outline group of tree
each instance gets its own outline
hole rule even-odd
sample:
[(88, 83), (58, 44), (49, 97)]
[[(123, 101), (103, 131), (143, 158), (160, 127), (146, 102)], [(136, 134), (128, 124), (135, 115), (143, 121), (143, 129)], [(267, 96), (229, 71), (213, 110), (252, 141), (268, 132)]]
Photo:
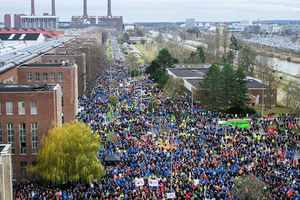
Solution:
[(232, 69), (234, 68), (227, 63), (222, 69), (220, 67), (213, 64), (209, 69), (209, 71), (205, 74), (203, 82), (200, 83), (200, 87), (202, 91), (203, 103), (209, 107), (209, 109), (222, 110), (232, 113), (249, 113), (249, 109), (247, 105), (251, 102), (247, 94), (247, 86), (246, 73), (245, 75), (244, 70), (241, 66), (236, 70)]
[(129, 34), (126, 32), (125, 32), (122, 37), (118, 38), (118, 43), (123, 44), (123, 43), (127, 43), (129, 40)]
[(184, 60), (184, 63), (193, 64), (201, 63), (205, 63), (205, 54), (204, 50), (202, 46), (198, 46), (196, 52), (191, 52), (189, 57)]
[(158, 83), (160, 87), (163, 87), (166, 83), (168, 80), (169, 76), (165, 74), (165, 69), (168, 68), (172, 68), (173, 66), (174, 60), (175, 60), (170, 53), (166, 48), (164, 48), (160, 50), (158, 55), (156, 59), (153, 60), (146, 70), (146, 74), (150, 74), (149, 80), (153, 80)]

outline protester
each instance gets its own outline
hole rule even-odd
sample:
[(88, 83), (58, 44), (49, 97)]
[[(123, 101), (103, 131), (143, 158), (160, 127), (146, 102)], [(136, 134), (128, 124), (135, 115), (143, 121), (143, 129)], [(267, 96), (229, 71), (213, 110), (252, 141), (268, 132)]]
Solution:
[[(250, 175), (268, 184), (265, 193), (269, 194), (268, 199), (300, 199), (299, 188), (299, 161), (295, 156), (295, 151), (299, 151), (299, 135), (296, 131), (299, 125), (292, 115), (280, 115), (276, 117), (275, 113), (269, 113), (268, 117), (259, 119), (259, 115), (248, 116), (250, 128), (230, 127), (221, 127), (220, 121), (232, 120), (233, 116), (202, 109), (203, 105), (199, 102), (184, 96), (178, 96), (171, 98), (160, 90), (156, 84), (149, 80), (144, 72), (145, 66), (141, 65), (139, 69), (141, 74), (138, 78), (131, 78), (122, 61), (116, 61), (113, 67), (113, 81), (110, 80), (110, 72), (105, 70), (99, 76), (89, 95), (80, 99), (79, 104), (83, 108), (80, 114), (80, 121), (89, 124), (93, 133), (103, 136), (103, 147), (98, 151), (98, 156), (104, 166), (106, 174), (101, 180), (95, 180), (91, 183), (85, 183), (81, 181), (76, 183), (67, 182), (64, 186), (65, 190), (60, 191), (57, 186), (48, 185), (48, 189), (39, 189), (30, 182), (14, 183), (14, 199), (155, 199), (159, 200), (166, 199), (168, 193), (175, 193), (175, 199), (208, 199), (225, 200), (234, 199), (230, 192), (234, 186), (234, 180), (243, 180), (243, 176)], [(149, 108), (149, 98), (142, 100), (141, 89), (149, 96), (155, 96), (158, 100), (158, 106), (153, 113)], [(109, 155), (116, 155), (120, 157), (120, 162), (113, 166), (106, 166), (103, 159)], [(109, 105), (108, 97), (112, 95), (117, 96), (119, 101), (116, 107)], [(137, 188), (135, 181), (142, 178), (145, 183)], [(150, 180), (158, 180), (158, 186), (150, 186)]]

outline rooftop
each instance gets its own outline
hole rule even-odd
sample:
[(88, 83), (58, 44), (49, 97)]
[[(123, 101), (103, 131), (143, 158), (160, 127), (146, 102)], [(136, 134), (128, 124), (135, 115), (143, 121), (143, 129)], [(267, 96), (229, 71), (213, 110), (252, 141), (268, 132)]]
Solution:
[(55, 63), (35, 63), (25, 64), (19, 67), (71, 67), (74, 65), (72, 64), (67, 63), (63, 64), (61, 63), (57, 63), (53, 62)]
[[(250, 89), (261, 89), (263, 88), (263, 84), (260, 82), (254, 79), (248, 79), (247, 88)], [(200, 89), (200, 83), (203, 82), (203, 79), (187, 79), (186, 81), (197, 89)]]
[(55, 91), (58, 85), (38, 84), (0, 84), (0, 93), (20, 92), (46, 92)]
[(172, 72), (169, 74), (172, 75), (172, 74), (179, 78), (191, 78), (189, 77), (199, 78), (203, 77), (208, 71), (210, 69), (206, 68), (166, 68), (170, 71), (168, 72)]

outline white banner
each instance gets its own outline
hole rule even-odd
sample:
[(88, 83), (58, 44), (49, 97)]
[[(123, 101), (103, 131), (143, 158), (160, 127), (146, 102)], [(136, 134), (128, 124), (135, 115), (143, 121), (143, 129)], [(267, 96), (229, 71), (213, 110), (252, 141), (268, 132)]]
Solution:
[(158, 180), (154, 179), (149, 179), (149, 186), (154, 187), (158, 187)]
[(195, 179), (193, 180), (194, 182), (194, 186), (197, 186), (199, 183), (199, 179)]
[(174, 193), (167, 193), (167, 199), (172, 199), (176, 197), (175, 195), (175, 191)]
[(135, 182), (135, 186), (137, 187), (145, 185), (144, 184), (144, 179), (142, 178), (140, 179), (136, 179)]

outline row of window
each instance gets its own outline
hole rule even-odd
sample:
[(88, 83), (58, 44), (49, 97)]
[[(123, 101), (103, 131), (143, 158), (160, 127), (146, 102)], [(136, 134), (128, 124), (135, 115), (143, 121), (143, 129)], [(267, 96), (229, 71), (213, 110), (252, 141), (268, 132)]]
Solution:
[[(7, 103), (6, 101), (6, 115), (13, 115), (13, 103), (12, 101), (8, 101)], [(30, 101), (30, 111), (31, 115), (36, 115), (37, 113), (37, 101)], [(25, 115), (25, 101), (19, 101), (18, 104), (18, 111), (19, 115)], [(1, 114), (1, 101), (0, 103), (0, 116)]]
[[(40, 73), (35, 73), (35, 82), (40, 82)], [(43, 82), (48, 82), (48, 73), (43, 73)], [(51, 82), (55, 82), (56, 81), (56, 77), (55, 73), (51, 73), (50, 76), (51, 78)], [(28, 82), (32, 82), (32, 73), (27, 73), (27, 80)], [(63, 82), (63, 73), (58, 73), (58, 80), (59, 82)]]
[[(24, 123), (20, 123), (19, 126), (19, 131), (20, 151), (20, 155), (27, 155), (27, 147), (26, 128), (26, 124)], [(36, 123), (32, 123), (31, 126), (31, 139), (32, 151), (32, 155), (36, 155), (38, 152), (38, 124)], [(11, 124), (7, 124), (7, 143), (10, 144), (11, 144), (12, 155), (16, 154), (15, 153), (15, 146), (14, 139), (15, 141), (14, 130), (14, 124), (10, 123)], [(0, 144), (2, 144), (2, 124), (0, 124)]]

